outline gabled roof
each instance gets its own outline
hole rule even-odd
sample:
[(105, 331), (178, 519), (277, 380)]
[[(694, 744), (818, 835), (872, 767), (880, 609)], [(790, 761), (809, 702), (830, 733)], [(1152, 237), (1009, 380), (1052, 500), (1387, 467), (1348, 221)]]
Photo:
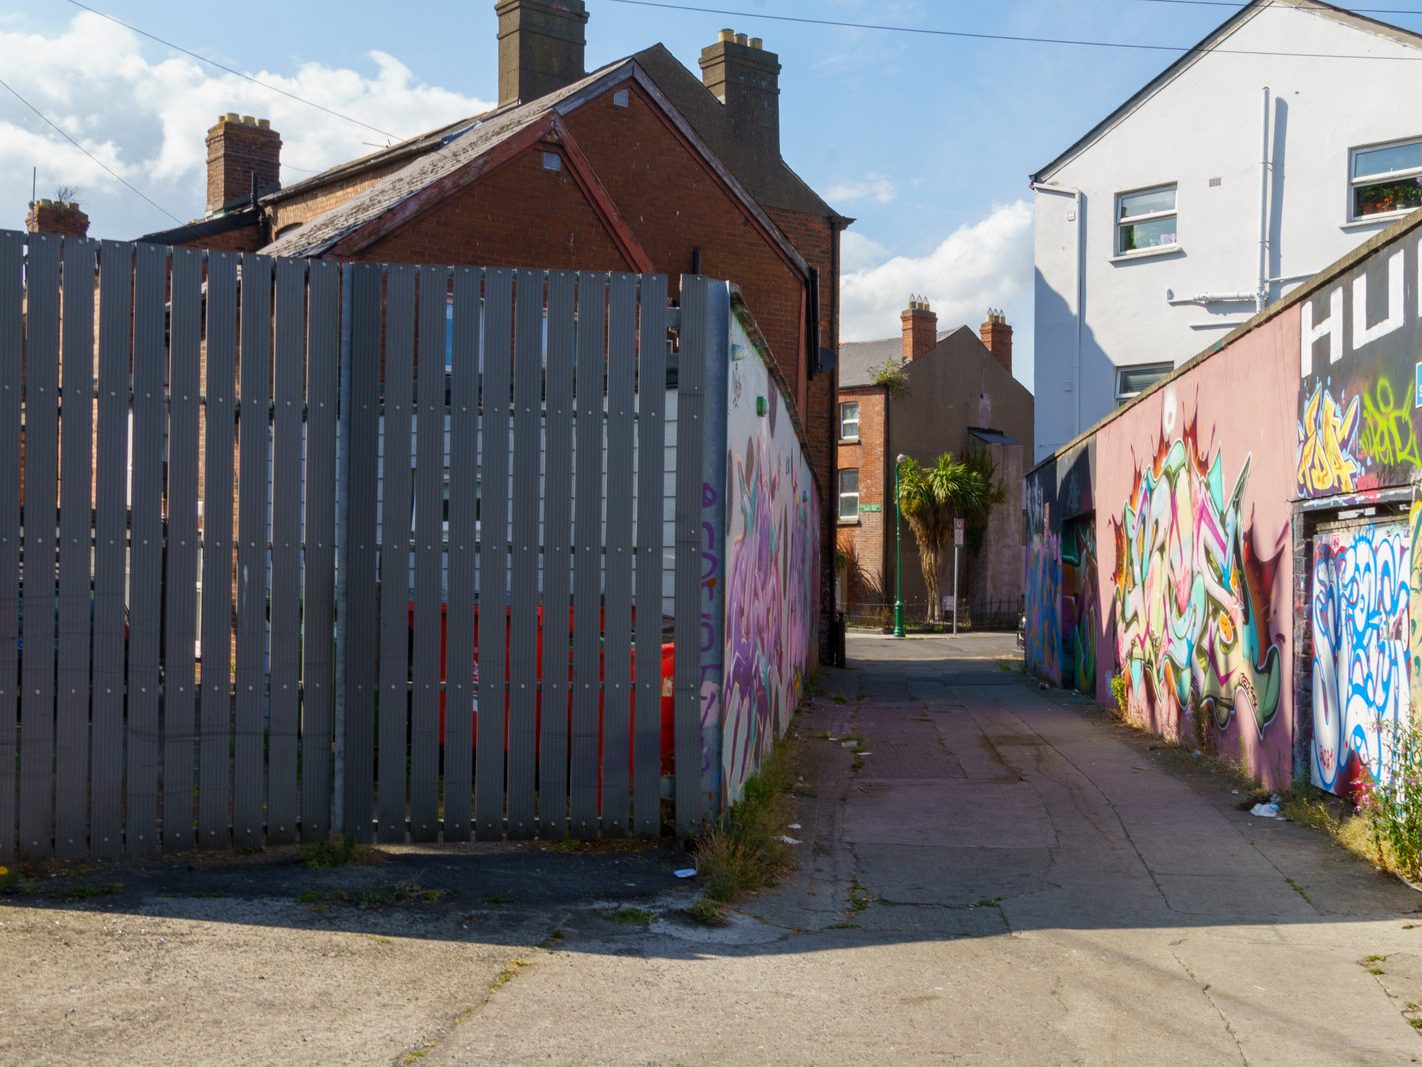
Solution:
[(1396, 43), (1422, 49), (1422, 36), (1393, 25), (1317, 0), (1251, 0), (1246, 5), (1223, 22), (1063, 152), (1031, 176), (1032, 183), (1045, 183), (1063, 166), (1088, 148), (1159, 91), (1208, 54), (1268, 6), (1290, 7), (1326, 18), (1345, 26), (1383, 37)]
[[(840, 345), (839, 388), (865, 387), (872, 385), (875, 372), (887, 362), (904, 363), (902, 356), (903, 345), (902, 336), (864, 342), (847, 342)], [(945, 341), (956, 338), (961, 342), (960, 334), (965, 334), (975, 342), (982, 344), (977, 334), (968, 326), (962, 325), (954, 329), (939, 331), (935, 347), (918, 358), (925, 359), (939, 351)]]
[[(633, 80), (672, 123), (680, 137), (720, 179), (748, 217), (796, 270), (808, 276), (809, 268), (800, 253), (633, 57), (609, 65), (561, 89), (527, 103), (490, 112), (483, 118), (448, 127), (425, 138), (424, 152), (360, 193), (263, 248), (264, 254), (301, 257), (353, 252), (423, 211), (435, 201), (473, 180), (503, 159), (545, 139), (555, 143), (571, 140), (561, 117), (618, 84)], [(366, 167), (398, 161), (401, 147), (396, 145), (383, 158), (367, 157)]]

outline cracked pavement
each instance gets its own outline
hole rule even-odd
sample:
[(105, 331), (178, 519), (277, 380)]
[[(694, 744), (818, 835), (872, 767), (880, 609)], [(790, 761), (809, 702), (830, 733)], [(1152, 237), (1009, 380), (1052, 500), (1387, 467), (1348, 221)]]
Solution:
[(668, 915), (637, 931), (571, 930), (446, 1042), (430, 1050), (426, 1062), (776, 1063), (1296, 1063), (1417, 1062), (1422, 1047), (1409, 1004), (1422, 996), (1422, 896), (1298, 825), (1255, 818), (1241, 810), (1228, 782), (1146, 735), (1118, 726), (1081, 696), (1046, 690), (998, 661), (1018, 658), (1010, 636), (892, 639), (852, 634), (849, 671), (824, 671), (819, 697), (797, 717), (804, 795), (796, 802), (801, 868), (785, 886), (745, 903), (729, 928), (707, 932)]
[[(375, 1063), (1109, 1063), (1408, 1063), (1422, 1051), (1422, 896), (1299, 825), (1250, 817), (1229, 782), (1182, 751), (1117, 724), (1083, 697), (1039, 687), (1020, 672), (1011, 634), (894, 639), (858, 634), (849, 637), (850, 670), (821, 672), (818, 694), (792, 723), (799, 788), (790, 825), (801, 866), (781, 887), (741, 903), (724, 927), (702, 927), (683, 914), (696, 888), (670, 876), (687, 858), (674, 847), (565, 853), (518, 845), (391, 849), (383, 866), (308, 872), (283, 855), (132, 867), (87, 876), (122, 881), (122, 893), (91, 900), (65, 898), (63, 878), (30, 899), (0, 898), (0, 994), (9, 1009), (0, 1028), (0, 1062), (265, 1061)], [(356, 904), (402, 884), (430, 892), (401, 906)]]

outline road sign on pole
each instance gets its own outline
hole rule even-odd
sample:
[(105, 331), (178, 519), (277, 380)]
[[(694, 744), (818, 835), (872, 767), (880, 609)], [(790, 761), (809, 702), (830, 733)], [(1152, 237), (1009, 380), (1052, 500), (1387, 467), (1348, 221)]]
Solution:
[(954, 520), (954, 541), (955, 547), (960, 548), (964, 546), (965, 542), (965, 524), (963, 518), (958, 518)]

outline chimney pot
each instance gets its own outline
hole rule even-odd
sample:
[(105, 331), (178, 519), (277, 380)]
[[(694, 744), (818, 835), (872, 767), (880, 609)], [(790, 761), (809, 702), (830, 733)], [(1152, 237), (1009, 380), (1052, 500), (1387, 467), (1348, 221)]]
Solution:
[(585, 0), (496, 0), (495, 9), (498, 19), (499, 67), (499, 105), (503, 106), (517, 102), (527, 103), (572, 84), (585, 76), (585, 28), (588, 18)]
[(718, 38), (719, 42), (729, 42), (734, 40), (735, 36), (735, 31), (730, 28), (724, 28), (719, 31)]
[(902, 339), (902, 352), (905, 361), (911, 361), (920, 357), (933, 349), (937, 343), (937, 316), (930, 308), (927, 300), (918, 300), (911, 297), (906, 310), (901, 313)]
[(763, 40), (759, 37), (751, 37), (748, 42), (749, 46), (754, 49), (761, 50), (763, 49)]
[(746, 34), (742, 33), (736, 33), (734, 37), (735, 43), (739, 44), (744, 46), (748, 44), (748, 39)]

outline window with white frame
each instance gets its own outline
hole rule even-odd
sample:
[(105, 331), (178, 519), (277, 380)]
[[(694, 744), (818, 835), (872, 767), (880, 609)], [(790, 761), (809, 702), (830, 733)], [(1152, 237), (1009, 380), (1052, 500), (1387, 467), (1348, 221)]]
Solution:
[(853, 521), (859, 518), (859, 469), (853, 468), (839, 470), (839, 507), (838, 516), (841, 521)]
[(1350, 153), (1350, 219), (1355, 220), (1375, 215), (1412, 209), (1422, 204), (1422, 138), (1374, 146), (1354, 148)]
[(1116, 231), (1115, 254), (1120, 255), (1173, 247), (1177, 242), (1176, 184), (1171, 184), (1116, 195)]
[(1172, 372), (1174, 368), (1172, 362), (1121, 367), (1116, 370), (1116, 387), (1115, 398), (1118, 407)]
[(844, 441), (857, 441), (859, 437), (859, 402), (844, 402), (839, 405), (839, 440)]

